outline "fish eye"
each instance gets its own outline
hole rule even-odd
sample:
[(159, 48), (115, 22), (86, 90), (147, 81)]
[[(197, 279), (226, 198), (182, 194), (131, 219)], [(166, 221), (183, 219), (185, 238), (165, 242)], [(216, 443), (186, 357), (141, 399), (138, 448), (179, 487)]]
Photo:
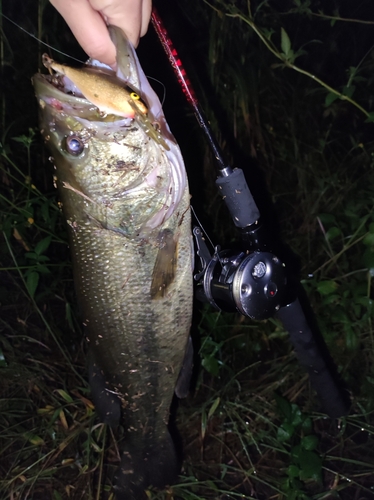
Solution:
[(68, 153), (74, 156), (78, 156), (83, 152), (84, 148), (84, 144), (81, 138), (75, 135), (72, 135), (65, 138), (65, 148)]
[(133, 92), (131, 93), (130, 94), (131, 98), (134, 100), (139, 100), (140, 98), (140, 97), (137, 93)]

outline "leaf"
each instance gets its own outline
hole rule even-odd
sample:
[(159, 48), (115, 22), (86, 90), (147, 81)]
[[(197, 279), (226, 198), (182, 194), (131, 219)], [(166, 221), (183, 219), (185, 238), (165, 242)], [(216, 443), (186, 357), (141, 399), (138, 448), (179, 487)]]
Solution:
[(296, 56), (291, 48), (289, 52), (287, 55), (287, 61), (288, 61), (293, 64), (296, 58)]
[(287, 33), (286, 32), (282, 26), (281, 31), (281, 47), (284, 54), (288, 57), (291, 49), (291, 43)]
[(364, 308), (371, 312), (373, 307), (373, 300), (366, 296), (367, 297), (355, 297), (355, 303), (362, 305)]
[(48, 262), (50, 260), (49, 257), (48, 257), (45, 255), (41, 255), (38, 257), (38, 261), (41, 262)]
[(270, 28), (271, 29), (265, 28), (264, 29), (263, 27), (262, 32), (266, 39), (271, 40), (271, 36), (274, 34), (274, 30)]
[(329, 107), (332, 103), (338, 99), (338, 95), (337, 95), (334, 93), (331, 92), (327, 94), (325, 100), (325, 107)]
[(220, 397), (217, 397), (216, 399), (209, 410), (208, 415), (208, 419), (210, 419), (216, 410), (220, 403)]
[(313, 479), (320, 482), (322, 481), (322, 460), (320, 456), (316, 453), (312, 451), (305, 450), (301, 450), (299, 455), (300, 471), (300, 480)]
[(69, 465), (74, 463), (75, 461), (75, 459), (73, 458), (66, 458), (68, 459), (63, 459), (61, 463), (61, 465)]
[(11, 137), (13, 138), (10, 138), (16, 142), (23, 143), (21, 144), (26, 144), (28, 140), (28, 138), (24, 135), (22, 135), (18, 137)]
[(290, 478), (294, 478), (299, 477), (300, 469), (295, 465), (290, 465), (287, 469), (287, 473)]
[(28, 292), (31, 298), (33, 298), (39, 282), (39, 273), (38, 273), (34, 271), (29, 273), (26, 280), (26, 284)]
[(48, 236), (46, 237), (40, 241), (39, 241), (34, 250), (37, 255), (40, 255), (45, 252), (48, 248), (52, 240), (52, 236)]
[(290, 402), (286, 399), (276, 393), (274, 395), (279, 413), (284, 417), (287, 419), (291, 419), (292, 410)]
[(291, 424), (285, 422), (278, 428), (277, 433), (277, 437), (280, 442), (285, 442), (291, 439), (295, 431), (295, 427)]
[(320, 213), (322, 214), (318, 214), (318, 218), (319, 218), (323, 225), (325, 225), (329, 226), (333, 224), (337, 224), (337, 222), (335, 216), (331, 214), (325, 213)]
[(301, 446), (300, 445), (296, 445), (291, 448), (291, 456), (293, 461), (297, 463), (299, 463), (301, 450)]
[(46, 415), (50, 414), (54, 411), (54, 407), (50, 405), (46, 405), (46, 407), (37, 409), (37, 414), (42, 415)]
[(324, 297), (323, 303), (324, 305), (333, 304), (336, 306), (336, 304), (340, 302), (341, 296), (338, 294), (332, 294)]
[(331, 312), (331, 318), (333, 322), (342, 323), (348, 323), (349, 321), (347, 314), (347, 308), (343, 305), (337, 304)]
[(63, 412), (62, 408), (59, 414), (60, 421), (62, 425), (65, 430), (68, 430), (69, 428), (64, 411)]
[(367, 233), (363, 239), (363, 244), (367, 246), (374, 246), (374, 233), (370, 232), (368, 233)]
[(354, 330), (348, 325), (345, 325), (345, 339), (346, 345), (349, 350), (353, 351), (357, 349), (359, 345), (359, 342), (358, 337)]
[(331, 280), (325, 280), (327, 281), (322, 281), (318, 283), (317, 288), (318, 292), (322, 295), (327, 295), (331, 294), (337, 290), (338, 286), (338, 285), (335, 281)]
[(219, 372), (219, 364), (217, 360), (214, 356), (208, 356), (203, 358), (202, 362), (202, 366), (210, 373), (215, 376), (217, 376)]
[(367, 123), (374, 122), (374, 112), (370, 112), (369, 114), (368, 112), (368, 116), (366, 120), (365, 119), (365, 123)]
[(342, 234), (342, 231), (337, 227), (332, 227), (326, 232), (325, 236), (328, 241), (332, 241), (334, 239), (338, 236)]
[(43, 439), (39, 436), (30, 432), (26, 432), (25, 431), (24, 436), (31, 444), (38, 446), (44, 445), (45, 443)]
[(313, 425), (312, 420), (310, 417), (306, 417), (302, 424), (301, 428), (302, 430), (305, 434), (309, 434), (312, 430)]
[(219, 491), (219, 489), (217, 485), (214, 481), (210, 480), (207, 480), (206, 483), (209, 488), (214, 491)]
[(351, 86), (344, 86), (342, 91), (343, 95), (348, 97), (351, 98), (354, 92), (356, 87), (353, 85), (349, 85)]
[(71, 397), (65, 390), (61, 389), (57, 389), (57, 391), (64, 400), (68, 403), (73, 403), (73, 399)]
[(28, 259), (35, 260), (37, 259), (37, 254), (34, 252), (27, 252), (23, 255)]
[(101, 447), (93, 440), (91, 440), (90, 443), (91, 447), (98, 453), (101, 453), (102, 451)]
[(292, 9), (291, 13), (292, 12), (296, 12), (302, 14), (309, 14), (311, 13), (310, 6), (310, 0), (303, 0), (303, 2), (300, 1), (302, 0), (294, 0), (294, 4), (298, 7), (296, 9)]
[(36, 267), (37, 271), (41, 274), (50, 274), (51, 271), (45, 266), (39, 263), (37, 263)]
[(308, 52), (302, 49), (299, 49), (294, 55), (294, 61), (297, 58), (302, 56), (308, 54)]
[(304, 450), (312, 451), (316, 449), (319, 443), (317, 436), (313, 435), (307, 435), (309, 436), (304, 436), (301, 441), (301, 445)]
[(292, 412), (290, 420), (293, 426), (295, 427), (299, 426), (302, 422), (302, 413), (300, 409), (297, 404), (291, 404)]
[(362, 257), (362, 262), (364, 266), (368, 269), (372, 277), (373, 275), (374, 277), (374, 253), (371, 248), (367, 248), (364, 253)]

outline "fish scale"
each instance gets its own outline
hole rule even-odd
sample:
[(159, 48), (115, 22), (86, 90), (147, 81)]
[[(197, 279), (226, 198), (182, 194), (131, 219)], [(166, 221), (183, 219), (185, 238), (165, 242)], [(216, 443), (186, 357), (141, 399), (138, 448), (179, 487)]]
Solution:
[[(36, 74), (33, 80), (40, 106), (41, 130), (53, 155), (60, 198), (68, 225), (76, 292), (89, 348), (91, 387), (96, 408), (102, 420), (113, 426), (120, 424), (125, 432), (121, 445), (121, 465), (117, 473), (115, 490), (118, 499), (137, 500), (144, 497), (144, 489), (150, 485), (162, 487), (175, 481), (179, 466), (176, 452), (167, 427), (171, 403), (185, 355), (192, 315), (192, 249), (188, 184), (180, 151), (167, 126), (158, 100), (145, 78), (134, 52), (118, 29), (114, 30), (118, 53), (118, 67), (133, 76), (135, 81), (125, 80), (126, 85), (134, 84), (149, 107), (147, 116), (126, 117), (105, 115), (84, 97), (84, 89), (76, 96), (63, 91), (63, 82), (54, 76)], [(158, 123), (157, 130), (150, 132), (144, 123)], [(111, 93), (116, 81), (111, 75)]]

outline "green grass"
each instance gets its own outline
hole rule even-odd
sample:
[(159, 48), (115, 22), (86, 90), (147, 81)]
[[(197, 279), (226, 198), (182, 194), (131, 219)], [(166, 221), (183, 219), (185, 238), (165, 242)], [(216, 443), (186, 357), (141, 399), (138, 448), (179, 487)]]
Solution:
[[(149, 492), (149, 498), (161, 500), (236, 499), (285, 500), (374, 498), (374, 357), (372, 280), (374, 265), (374, 150), (371, 97), (373, 61), (370, 43), (372, 26), (339, 19), (370, 19), (364, 3), (343, 2), (339, 13), (332, 2), (325, 2), (323, 13), (318, 2), (290, 2), (275, 10), (270, 2), (255, 2), (249, 14), (247, 3), (214, 2), (212, 6), (180, 0), (175, 8), (163, 14), (230, 162), (244, 169), (260, 209), (269, 218), (275, 213), (284, 240), (299, 258), (300, 275), (323, 334), (353, 400), (350, 416), (334, 422), (319, 411), (319, 404), (280, 324), (273, 320), (253, 322), (238, 315), (214, 312), (204, 305), (196, 314), (195, 330), (199, 339), (201, 364), (193, 393), (178, 405), (177, 423), (184, 446), (184, 463), (179, 483), (165, 492)], [(104, 427), (95, 415), (86, 378), (85, 346), (74, 293), (66, 231), (53, 185), (53, 172), (37, 129), (37, 109), (29, 79), (39, 66), (43, 48), (2, 20), (1, 70), (3, 75), (0, 150), (1, 281), (0, 289), (0, 499), (109, 499), (111, 480), (119, 459), (117, 442), (122, 436)], [(179, 89), (168, 73), (161, 49), (153, 66), (146, 53), (155, 49), (142, 41), (141, 55), (147, 73), (164, 81), (167, 87), (166, 110), (184, 153), (192, 187), (192, 200), (201, 218), (206, 217), (213, 241), (226, 247), (239, 238), (214, 187), (215, 169), (194, 119), (179, 96)], [(57, 14), (44, 1), (3, 12), (66, 52), (73, 52), (74, 42)], [(274, 209), (268, 210), (270, 198)]]

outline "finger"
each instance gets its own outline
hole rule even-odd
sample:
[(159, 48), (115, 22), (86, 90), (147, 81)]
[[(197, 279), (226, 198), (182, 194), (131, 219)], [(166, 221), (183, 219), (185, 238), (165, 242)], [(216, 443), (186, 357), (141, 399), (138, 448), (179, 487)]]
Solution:
[(143, 0), (142, 5), (142, 21), (140, 35), (141, 37), (145, 35), (147, 32), (151, 16), (152, 8), (152, 0)]
[[(143, 28), (142, 22), (143, 14), (143, 0), (89, 0), (92, 7), (97, 10), (105, 17), (107, 24), (116, 26), (122, 29), (132, 44), (137, 47)], [(149, 6), (147, 5), (145, 13), (148, 15)], [(145, 0), (146, 4), (151, 4), (151, 0)], [(149, 17), (147, 21), (149, 23)]]
[(93, 9), (88, 0), (50, 0), (52, 4), (60, 13), (64, 18), (78, 42), (86, 53), (91, 57), (111, 66), (116, 65), (116, 51), (113, 43), (110, 38), (105, 22), (100, 13)]

